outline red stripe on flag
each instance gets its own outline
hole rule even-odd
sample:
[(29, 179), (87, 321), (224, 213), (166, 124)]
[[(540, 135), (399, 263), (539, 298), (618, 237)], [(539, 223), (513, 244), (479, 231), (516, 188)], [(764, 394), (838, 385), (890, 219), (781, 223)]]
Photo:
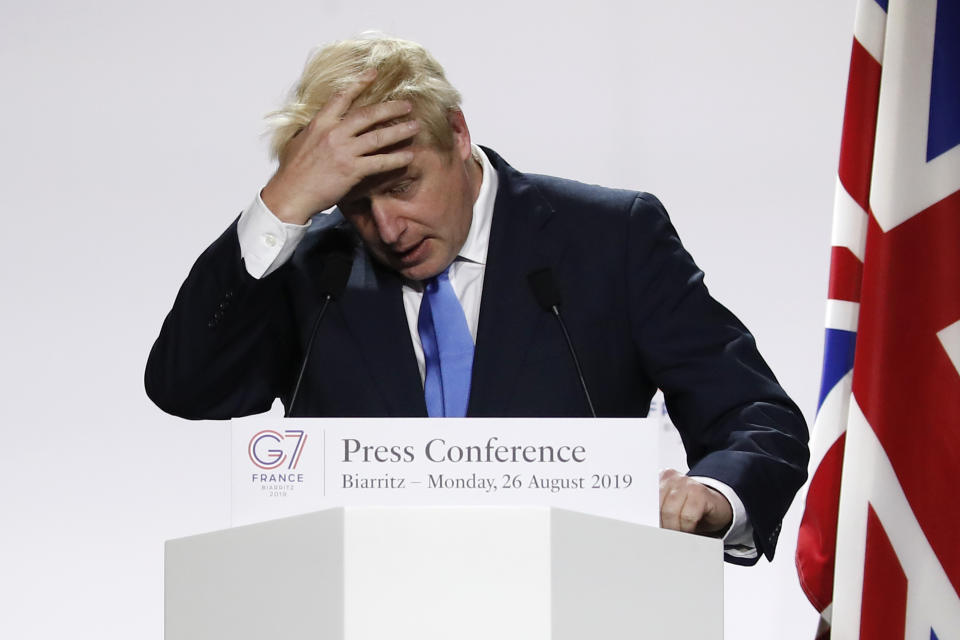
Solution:
[(856, 302), (860, 301), (863, 268), (863, 264), (852, 252), (849, 248), (834, 246), (831, 251), (829, 290), (828, 299)]
[(960, 232), (960, 190), (884, 234), (872, 217), (868, 226), (865, 264), (852, 383), (856, 398), (891, 463), (917, 521), (956, 590), (960, 594), (960, 544), (956, 543), (960, 524), (960, 510), (956, 510), (956, 472), (960, 467), (960, 375), (936, 334), (960, 319), (960, 251), (956, 248)]
[(894, 550), (872, 506), (869, 504), (866, 537), (866, 544), (860, 629), (860, 638), (875, 640), (903, 640), (905, 633), (907, 579)]
[(808, 490), (805, 509), (798, 534), (796, 561), (801, 587), (814, 607), (821, 611), (832, 602), (838, 512), (845, 434), (841, 434), (828, 451), (812, 476)]
[[(812, 475), (798, 543), (796, 559), (801, 585), (813, 605), (822, 611), (832, 600), (837, 520), (844, 438), (840, 437), (833, 445)], [(869, 210), (868, 204), (878, 101), (882, 67), (855, 38), (852, 47), (840, 152), (839, 179), (848, 193), (865, 211)], [(856, 302), (861, 299), (862, 264), (849, 250), (835, 247), (831, 255), (830, 298)]]
[(865, 210), (869, 209), (868, 205), (881, 72), (881, 66), (858, 41), (854, 38), (847, 91), (840, 154), (839, 175), (840, 181), (854, 200)]

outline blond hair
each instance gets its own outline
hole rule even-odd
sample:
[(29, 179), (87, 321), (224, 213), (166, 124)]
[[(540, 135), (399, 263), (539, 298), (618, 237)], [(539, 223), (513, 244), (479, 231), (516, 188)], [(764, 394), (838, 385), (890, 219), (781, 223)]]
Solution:
[(447, 80), (442, 67), (420, 44), (379, 34), (365, 34), (360, 38), (335, 42), (320, 49), (311, 55), (287, 104), (268, 116), (272, 130), (271, 150), (275, 158), (281, 156), (290, 140), (307, 125), (335, 94), (347, 88), (365, 69), (376, 68), (378, 72), (374, 80), (353, 102), (356, 107), (398, 99), (408, 100), (413, 106), (413, 116), (421, 122), (427, 140), (441, 150), (448, 151), (453, 148), (453, 136), (448, 117), (450, 112), (460, 109), (461, 95)]

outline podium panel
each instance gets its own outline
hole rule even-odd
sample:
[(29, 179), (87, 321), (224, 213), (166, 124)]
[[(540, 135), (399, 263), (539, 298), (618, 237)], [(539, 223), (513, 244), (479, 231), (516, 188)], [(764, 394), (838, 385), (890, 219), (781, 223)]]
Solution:
[(610, 640), (633, 638), (722, 639), (722, 545), (720, 541), (573, 512), (543, 507), (356, 507), (339, 508), (170, 541), (166, 545), (165, 640), (300, 638), (331, 640), (481, 640), (569, 640), (595, 637)]

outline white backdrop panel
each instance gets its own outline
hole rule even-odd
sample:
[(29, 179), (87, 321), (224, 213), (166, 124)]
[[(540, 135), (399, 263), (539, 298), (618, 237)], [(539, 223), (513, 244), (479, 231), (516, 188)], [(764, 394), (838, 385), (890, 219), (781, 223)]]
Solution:
[[(3, 490), (0, 494), (0, 597), (5, 638), (160, 638), (162, 613), (162, 540), (227, 526), (227, 425), (195, 424), (162, 415), (142, 392), (142, 370), (148, 349), (183, 277), (197, 255), (249, 201), (272, 171), (262, 138), (262, 115), (278, 105), (314, 45), (374, 28), (421, 41), (437, 55), (465, 97), (464, 108), (475, 139), (500, 151), (516, 168), (654, 192), (663, 200), (715, 293), (748, 324), (784, 386), (812, 417), (818, 381), (832, 198), (853, 13), (852, 2), (571, 1), (482, 3), (291, 0), (268, 2), (196, 0), (159, 2), (41, 0), (0, 6), (0, 203), (4, 235), (0, 368)], [(727, 567), (726, 625), (728, 638), (810, 638), (815, 616), (798, 589), (792, 558), (799, 508), (786, 521), (776, 562), (748, 570)]]

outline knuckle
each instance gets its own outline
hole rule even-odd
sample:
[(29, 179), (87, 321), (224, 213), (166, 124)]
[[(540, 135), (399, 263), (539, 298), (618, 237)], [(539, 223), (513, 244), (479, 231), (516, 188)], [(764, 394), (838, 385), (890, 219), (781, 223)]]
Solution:
[(683, 489), (682, 483), (678, 482), (674, 477), (674, 479), (670, 479), (664, 482), (663, 486), (665, 491), (671, 494), (676, 494), (680, 493)]
[(332, 160), (335, 171), (341, 175), (348, 176), (353, 175), (353, 167), (349, 159), (342, 154), (337, 153), (332, 156)]
[(326, 147), (334, 151), (338, 156), (342, 156), (342, 136), (338, 130), (334, 129), (330, 129), (323, 133), (319, 140), (320, 146)]
[(683, 481), (686, 476), (681, 475), (676, 470), (668, 469), (661, 472), (660, 477), (660, 481), (662, 484), (675, 485)]

